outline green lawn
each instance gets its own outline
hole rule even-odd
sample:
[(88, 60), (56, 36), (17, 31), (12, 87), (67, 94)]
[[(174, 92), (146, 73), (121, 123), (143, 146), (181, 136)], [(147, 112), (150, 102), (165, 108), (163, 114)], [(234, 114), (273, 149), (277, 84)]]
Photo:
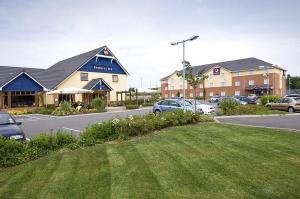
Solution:
[(74, 151), (62, 151), (41, 159), (11, 168), (1, 169), (0, 174), (0, 198), (49, 198), (53, 199), (62, 198), (167, 198), (285, 198), (300, 198), (300, 134), (293, 132), (217, 124), (201, 124), (197, 125), (172, 128), (161, 133), (143, 138), (115, 144), (104, 144)]

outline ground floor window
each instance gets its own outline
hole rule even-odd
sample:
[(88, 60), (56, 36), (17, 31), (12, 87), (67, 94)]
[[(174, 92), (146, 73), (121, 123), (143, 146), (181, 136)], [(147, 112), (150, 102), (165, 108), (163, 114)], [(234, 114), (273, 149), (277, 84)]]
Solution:
[(165, 94), (165, 98), (168, 98), (168, 94)]
[(75, 95), (73, 94), (60, 94), (59, 97), (59, 103), (63, 101), (65, 101), (73, 103), (75, 102)]
[(209, 92), (209, 96), (211, 97), (215, 94), (213, 92)]
[(235, 91), (235, 96), (240, 96), (240, 91)]
[(37, 93), (28, 91), (29, 92), (21, 91), (13, 91), (11, 92), (4, 92), (4, 96), (3, 94), (4, 100), (4, 107), (11, 108), (25, 107), (29, 107), (36, 106), (38, 102), (35, 95)]
[(221, 96), (226, 96), (226, 95), (225, 91), (221, 91)]
[(204, 93), (203, 95), (203, 92), (200, 92), (199, 95), (201, 97), (203, 97)]
[(193, 97), (193, 93), (190, 93), (190, 97)]

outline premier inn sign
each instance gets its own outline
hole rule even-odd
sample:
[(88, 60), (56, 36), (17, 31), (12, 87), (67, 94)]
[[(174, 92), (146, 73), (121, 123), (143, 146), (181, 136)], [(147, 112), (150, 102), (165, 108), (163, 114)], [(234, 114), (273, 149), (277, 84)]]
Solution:
[(220, 67), (216, 68), (213, 68), (213, 75), (220, 75)]
[(113, 68), (111, 67), (95, 66), (94, 67), (95, 70), (110, 71), (113, 71)]

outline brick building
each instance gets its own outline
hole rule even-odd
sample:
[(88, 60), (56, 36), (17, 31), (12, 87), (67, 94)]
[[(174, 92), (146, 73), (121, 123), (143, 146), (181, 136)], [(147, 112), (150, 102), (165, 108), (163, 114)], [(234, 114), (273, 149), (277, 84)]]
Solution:
[[(192, 73), (196, 74), (199, 71), (203, 70), (208, 77), (206, 80), (201, 82), (195, 92), (193, 88), (186, 83), (186, 98), (193, 98), (195, 93), (197, 97), (202, 97), (206, 96), (206, 98), (214, 96), (227, 96), (242, 95), (246, 96), (250, 94), (262, 95), (266, 94), (269, 88), (270, 95), (276, 95), (283, 96), (286, 92), (286, 70), (276, 65), (254, 58), (247, 58), (243, 59), (197, 66), (192, 67)], [(183, 79), (177, 76), (177, 72), (183, 72), (181, 71), (176, 71), (171, 74), (161, 79), (161, 92), (163, 98), (174, 98), (179, 96), (183, 96)]]

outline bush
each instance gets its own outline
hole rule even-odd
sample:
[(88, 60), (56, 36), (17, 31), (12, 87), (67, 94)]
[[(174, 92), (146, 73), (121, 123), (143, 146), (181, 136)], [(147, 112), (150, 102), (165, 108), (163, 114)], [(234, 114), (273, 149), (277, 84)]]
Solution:
[(105, 110), (105, 106), (104, 101), (100, 98), (96, 98), (92, 100), (91, 106), (95, 109), (100, 112), (104, 112)]
[(126, 109), (138, 109), (139, 107), (139, 105), (133, 104), (127, 104), (126, 107)]
[(238, 106), (239, 106), (237, 102), (235, 100), (228, 98), (225, 99), (221, 102), (219, 107), (221, 111), (221, 114), (224, 115), (232, 115), (236, 114)]
[(16, 165), (20, 164), (24, 162), (24, 144), (15, 140), (8, 140), (1, 136), (0, 137), (0, 167), (7, 167)]
[(55, 107), (47, 107), (45, 108), (39, 108), (34, 111), (34, 113), (48, 115), (52, 114), (52, 113), (55, 109)]
[(157, 116), (153, 114), (149, 114), (142, 116), (130, 116), (124, 119), (115, 119), (105, 122), (92, 125), (85, 130), (81, 135), (81, 140), (92, 142), (92, 144), (99, 142), (114, 140), (119, 139), (123, 139), (128, 137), (139, 136), (153, 132), (167, 127), (174, 126), (190, 124), (201, 122), (210, 122), (214, 120), (211, 117), (203, 115), (195, 114), (189, 111), (185, 112), (181, 110), (176, 110), (178, 111), (163, 113)]
[(52, 115), (60, 116), (73, 115), (78, 113), (78, 111), (74, 108), (73, 108), (69, 102), (65, 101), (64, 101), (60, 103), (59, 107), (56, 108), (52, 113)]
[[(280, 96), (269, 96), (269, 102), (276, 102), (281, 99), (283, 98)], [(261, 102), (262, 105), (266, 105), (268, 100), (268, 96), (263, 96), (260, 98)]]

